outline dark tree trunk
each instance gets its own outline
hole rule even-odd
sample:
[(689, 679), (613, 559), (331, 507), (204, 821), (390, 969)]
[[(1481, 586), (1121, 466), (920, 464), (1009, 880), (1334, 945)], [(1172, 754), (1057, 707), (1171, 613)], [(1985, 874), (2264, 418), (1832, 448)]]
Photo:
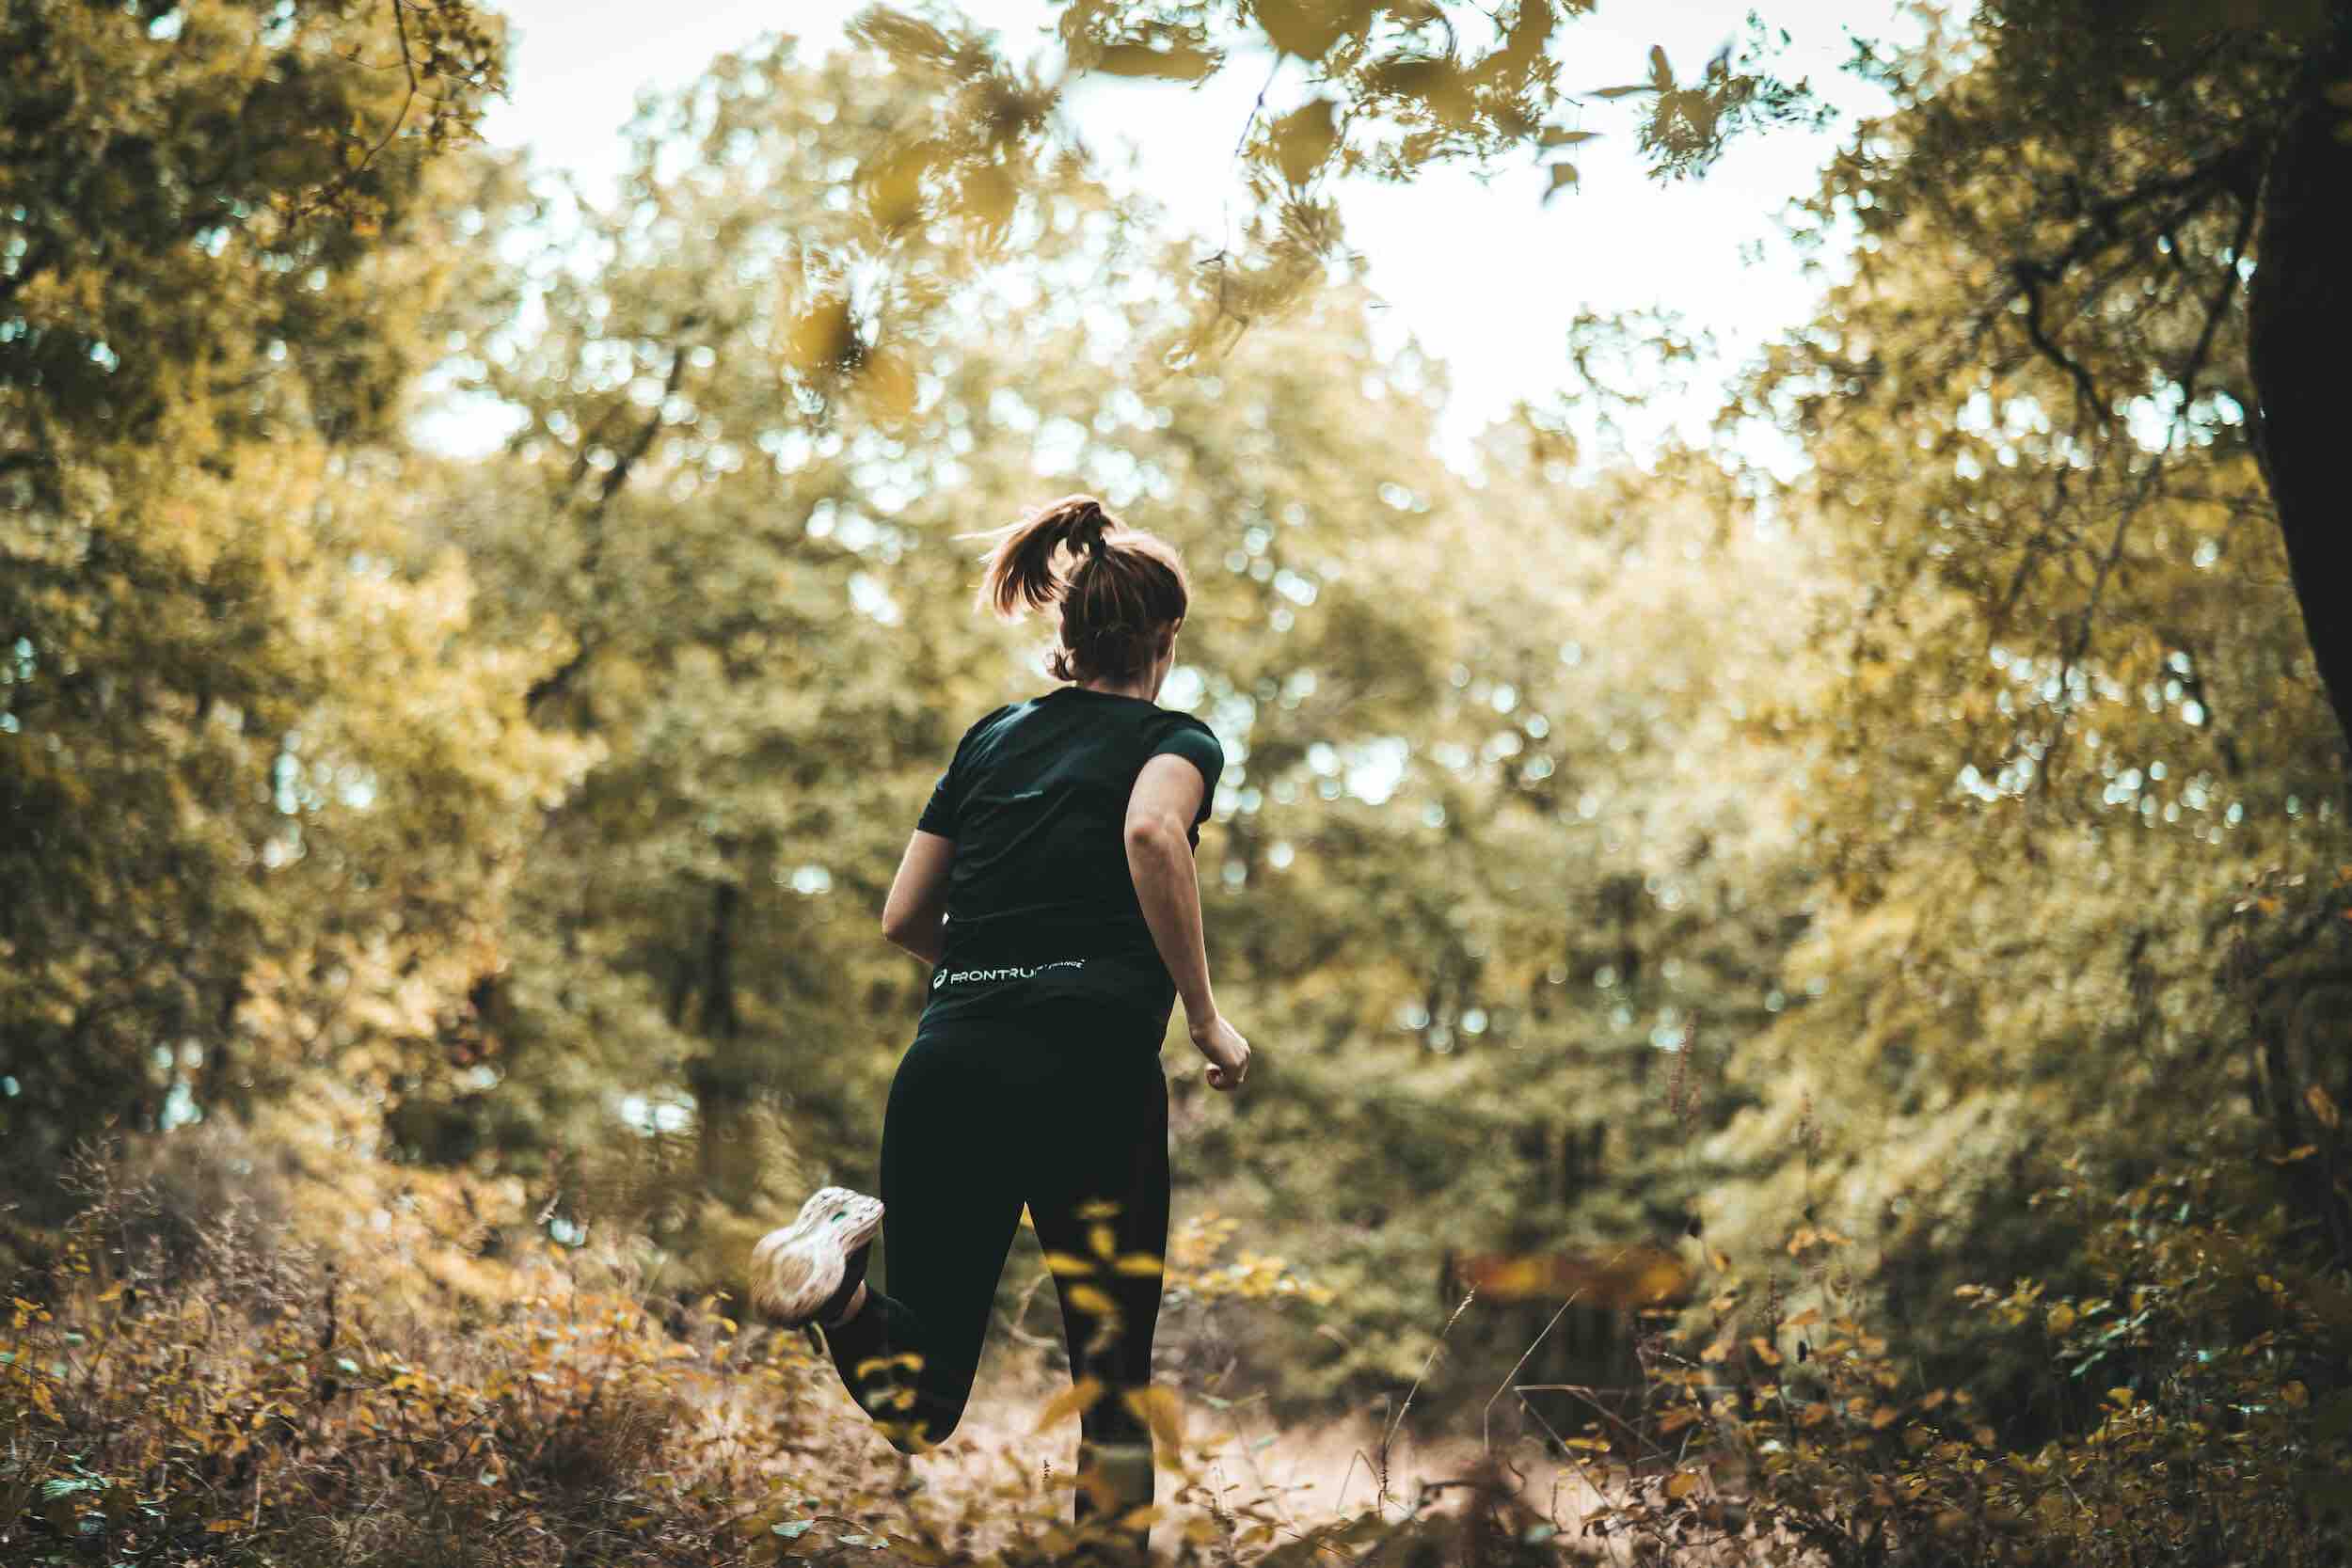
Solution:
[(2263, 224), (2249, 307), (2249, 371), (2259, 403), (2258, 447), (2288, 554), (2293, 585), (2324, 689), (2346, 736), (2352, 739), (2352, 620), (2343, 600), (2352, 567), (2352, 490), (2346, 483), (2347, 371), (2352, 371), (2352, 142), (2344, 139), (2352, 115), (2328, 98), (2328, 88), (2352, 78), (2352, 0), (2336, 0), (2334, 36), (2304, 76), (2303, 103), (2288, 123), (2271, 158), (2265, 183)]
[(737, 883), (723, 880), (713, 887), (710, 920), (701, 960), (699, 1025), (708, 1049), (690, 1069), (690, 1082), (697, 1101), (699, 1166), (706, 1190), (723, 1202), (740, 1207), (752, 1198), (759, 1172), (759, 1151), (753, 1126), (755, 1078), (747, 1054), (732, 974), (743, 893)]

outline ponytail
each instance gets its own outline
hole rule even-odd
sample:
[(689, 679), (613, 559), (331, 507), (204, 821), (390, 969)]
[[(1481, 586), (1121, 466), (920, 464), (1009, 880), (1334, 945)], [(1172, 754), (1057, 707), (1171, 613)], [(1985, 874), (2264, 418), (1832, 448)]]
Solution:
[(1189, 585), (1179, 555), (1166, 541), (1112, 518), (1093, 496), (1078, 494), (1047, 504), (1021, 521), (979, 537), (991, 541), (977, 598), (978, 609), (1009, 619), (1060, 605), (1060, 646), (1049, 664), (1057, 679), (1128, 678), (1143, 671), (1156, 655), (1160, 635), (1186, 613)]
[(977, 596), (978, 609), (1013, 619), (1024, 610), (1040, 612), (1053, 604), (1067, 589), (1067, 579), (1054, 570), (1053, 558), (1057, 548), (1083, 559), (1098, 558), (1104, 550), (1104, 537), (1112, 521), (1094, 497), (1075, 494), (1044, 506), (1024, 521), (981, 537), (993, 538)]

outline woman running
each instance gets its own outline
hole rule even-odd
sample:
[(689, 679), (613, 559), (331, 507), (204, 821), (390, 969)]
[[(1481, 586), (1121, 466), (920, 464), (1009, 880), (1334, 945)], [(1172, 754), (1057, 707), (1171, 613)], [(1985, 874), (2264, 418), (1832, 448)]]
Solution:
[[(1007, 617), (1059, 606), (1060, 641), (1050, 670), (1066, 686), (987, 714), (965, 734), (913, 833), (882, 912), (885, 938), (934, 966), (922, 1019), (889, 1092), (880, 1159), (881, 1199), (826, 1187), (753, 1252), (754, 1301), (774, 1321), (819, 1323), (845, 1386), (896, 1446), (910, 1453), (941, 1442), (958, 1426), (976, 1374), (996, 1284), (1025, 1206), (1054, 1268), (1073, 1381), (1095, 1380), (1101, 1391), (1082, 1416), (1080, 1520), (1104, 1501), (1114, 1520), (1153, 1499), (1153, 1453), (1139, 1395), (1148, 1387), (1169, 1210), (1167, 1090), (1157, 1051), (1178, 997), (1215, 1088), (1237, 1089), (1248, 1072), (1251, 1048), (1219, 1013), (1210, 985), (1193, 854), (1223, 762), (1220, 744), (1200, 720), (1155, 705), (1189, 602), (1182, 560), (1165, 540), (1117, 522), (1092, 497), (1071, 496), (993, 535), (978, 603)], [(889, 1295), (864, 1283), (867, 1246), (879, 1228), (886, 1236)]]

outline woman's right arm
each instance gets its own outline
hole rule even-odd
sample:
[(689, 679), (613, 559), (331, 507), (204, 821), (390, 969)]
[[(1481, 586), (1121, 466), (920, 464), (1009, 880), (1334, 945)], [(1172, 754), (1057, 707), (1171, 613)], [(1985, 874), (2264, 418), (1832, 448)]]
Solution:
[(1126, 857), (1139, 903), (1157, 949), (1185, 1007), (1189, 1036), (1210, 1063), (1208, 1077), (1213, 1087), (1232, 1090), (1246, 1077), (1250, 1053), (1247, 1041), (1218, 1013), (1210, 982), (1195, 863), (1188, 836), (1207, 784), (1199, 768), (1180, 755), (1167, 753), (1152, 756), (1141, 771), (1131, 794), (1124, 828)]

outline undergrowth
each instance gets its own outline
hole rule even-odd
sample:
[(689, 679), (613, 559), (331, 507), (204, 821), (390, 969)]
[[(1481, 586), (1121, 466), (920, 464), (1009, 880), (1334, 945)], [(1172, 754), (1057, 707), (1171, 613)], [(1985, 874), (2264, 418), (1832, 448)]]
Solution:
[[(84, 1205), (0, 1323), (0, 1559), (13, 1562), (422, 1565), (1056, 1562), (1116, 1548), (1068, 1525), (1067, 1433), (1077, 1399), (1046, 1400), (1038, 1431), (995, 1446), (967, 1440), (912, 1463), (890, 1452), (851, 1413), (806, 1338), (731, 1321), (715, 1301), (660, 1302), (616, 1266), (553, 1245), (502, 1261), (513, 1289), (474, 1312), (378, 1319), (344, 1259), (291, 1240), (233, 1202), (198, 1227), (144, 1224), (143, 1193), (92, 1165)], [(1225, 1400), (1197, 1392), (1155, 1404), (1162, 1465), (1153, 1544), (1175, 1562), (1474, 1564), (2186, 1565), (2342, 1563), (2352, 1465), (2352, 1299), (2328, 1269), (2299, 1266), (2277, 1210), (2225, 1163), (2171, 1171), (2095, 1206), (2079, 1289), (2032, 1280), (1965, 1288), (1962, 1299), (1984, 1338), (2038, 1356), (2083, 1416), (2049, 1441), (2013, 1449), (1966, 1387), (1921, 1387), (1905, 1349), (1869, 1327), (1843, 1236), (1818, 1225), (1794, 1229), (1783, 1255), (1744, 1272), (1718, 1254), (1706, 1303), (1642, 1341), (1643, 1385), (1621, 1391), (1505, 1381), (1474, 1433), (1419, 1435), (1447, 1473), (1398, 1481), (1390, 1468), (1414, 1394), (1360, 1441), (1361, 1498), (1308, 1507), (1262, 1477), (1238, 1485)], [(1185, 1290), (1318, 1299), (1319, 1293), (1272, 1260), (1217, 1261), (1228, 1233), (1209, 1226), (1171, 1262)]]

